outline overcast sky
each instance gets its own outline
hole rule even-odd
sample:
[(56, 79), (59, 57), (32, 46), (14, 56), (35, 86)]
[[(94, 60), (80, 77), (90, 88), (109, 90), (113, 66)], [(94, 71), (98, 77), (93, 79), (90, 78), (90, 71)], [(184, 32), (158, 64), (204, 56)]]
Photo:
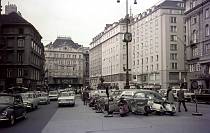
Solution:
[[(85, 46), (89, 46), (90, 42), (91, 42), (93, 37), (102, 32), (106, 24), (116, 22), (121, 18), (125, 16), (125, 6), (126, 0), (120, 0), (120, 3), (117, 3), (117, 0), (2, 0), (3, 12), (4, 14), (4, 6), (9, 3), (12, 4), (16, 4), (23, 17), (28, 21), (33, 24), (43, 37), (42, 41), (45, 45), (49, 43), (54, 41), (58, 36), (67, 36), (71, 37), (73, 41)], [(129, 0), (129, 7), (131, 7), (133, 15), (139, 14), (154, 5), (161, 0), (137, 0), (137, 5), (133, 4), (134, 0)]]

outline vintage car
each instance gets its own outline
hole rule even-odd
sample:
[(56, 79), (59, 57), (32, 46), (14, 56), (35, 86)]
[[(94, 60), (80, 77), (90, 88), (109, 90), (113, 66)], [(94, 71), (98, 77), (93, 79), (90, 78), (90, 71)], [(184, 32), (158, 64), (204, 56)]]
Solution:
[(55, 91), (49, 91), (49, 95), (50, 101), (53, 101), (54, 99), (54, 101), (58, 100), (58, 96), (59, 94), (57, 90), (53, 90)]
[(174, 103), (168, 103), (163, 96), (158, 93), (154, 91), (148, 90), (140, 90), (134, 94), (133, 98), (129, 100), (131, 112), (139, 114), (139, 113), (147, 115), (150, 113), (154, 112), (161, 115), (167, 113), (171, 114), (172, 116), (175, 112), (176, 114), (176, 107)]
[(17, 94), (0, 94), (0, 122), (8, 122), (10, 125), (14, 125), (17, 119), (24, 118), (24, 120), (27, 116), (26, 110), (23, 104), (23, 101), (21, 96)]
[(62, 92), (59, 94), (58, 101), (58, 105), (59, 107), (63, 105), (68, 105), (75, 106), (75, 94), (74, 93), (66, 92)]
[(38, 108), (39, 100), (38, 96), (33, 92), (27, 92), (25, 93), (20, 93), (23, 99), (24, 106), (28, 109), (31, 110), (37, 109)]
[(45, 92), (40, 92), (38, 95), (39, 100), (39, 104), (50, 104), (49, 94)]

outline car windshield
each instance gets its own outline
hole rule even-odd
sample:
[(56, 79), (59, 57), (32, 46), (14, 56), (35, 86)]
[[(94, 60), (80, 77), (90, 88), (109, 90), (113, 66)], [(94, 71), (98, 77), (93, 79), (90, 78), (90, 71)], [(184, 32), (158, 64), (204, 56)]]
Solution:
[(28, 93), (25, 93), (21, 94), (21, 95), (23, 99), (33, 98), (33, 94)]
[(14, 100), (14, 97), (10, 96), (0, 96), (0, 104), (12, 104)]
[(39, 97), (45, 97), (49, 94), (45, 93), (41, 93), (40, 95), (39, 93)]
[(134, 97), (137, 98), (145, 98), (145, 94), (143, 93), (136, 93)]

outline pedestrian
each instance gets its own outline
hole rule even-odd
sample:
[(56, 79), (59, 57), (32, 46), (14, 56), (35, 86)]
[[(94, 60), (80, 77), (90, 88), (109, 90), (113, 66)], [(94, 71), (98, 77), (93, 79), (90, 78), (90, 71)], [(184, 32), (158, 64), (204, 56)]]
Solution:
[(84, 105), (87, 105), (88, 97), (89, 99), (89, 94), (86, 88), (83, 92), (83, 99)]
[(175, 100), (173, 92), (171, 87), (169, 87), (167, 91), (167, 101), (172, 104), (172, 102), (173, 104)]
[(180, 108), (181, 104), (182, 103), (186, 113), (188, 111), (185, 104), (185, 99), (184, 95), (183, 84), (182, 86), (181, 84), (180, 89), (177, 93), (178, 103), (178, 111), (181, 112)]

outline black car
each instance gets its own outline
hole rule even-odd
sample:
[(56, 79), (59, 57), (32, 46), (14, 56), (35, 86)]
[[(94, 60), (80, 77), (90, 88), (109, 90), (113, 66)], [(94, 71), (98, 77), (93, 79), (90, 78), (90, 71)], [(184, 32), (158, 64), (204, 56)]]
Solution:
[(26, 116), (26, 110), (24, 106), (23, 101), (21, 96), (17, 94), (0, 94), (0, 122), (6, 122), (10, 125), (14, 125), (14, 124), (17, 119), (24, 118), (25, 120)]

